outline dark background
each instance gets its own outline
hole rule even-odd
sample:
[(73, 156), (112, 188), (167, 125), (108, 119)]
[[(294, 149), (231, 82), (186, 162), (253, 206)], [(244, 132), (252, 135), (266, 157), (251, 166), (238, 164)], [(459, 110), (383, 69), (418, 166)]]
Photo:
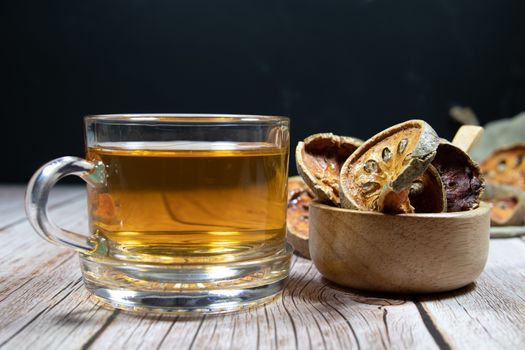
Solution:
[[(202, 1), (152, 0), (28, 1), (19, 0), (2, 2), (0, 18), (2, 29), (1, 126), (2, 168), (0, 182), (26, 182), (37, 167), (52, 158), (64, 155), (83, 155), (82, 115), (97, 113), (170, 112), (270, 114), (290, 116), (292, 121), (292, 146), (309, 134), (325, 131), (365, 138), (390, 125), (414, 117), (423, 118), (432, 124), (440, 136), (450, 138), (458, 126), (448, 116), (448, 109), (455, 104), (471, 106), (482, 122), (515, 115), (525, 109), (525, 1), (489, 0), (367, 1), (363, 0), (285, 1), (212, 0)], [(296, 172), (292, 158), (290, 172)]]

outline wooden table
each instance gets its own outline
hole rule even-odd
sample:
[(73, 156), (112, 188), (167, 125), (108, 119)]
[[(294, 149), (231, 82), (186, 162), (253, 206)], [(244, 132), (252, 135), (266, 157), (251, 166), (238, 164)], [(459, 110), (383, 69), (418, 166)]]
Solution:
[[(0, 186), (0, 348), (13, 349), (150, 349), (154, 348), (209, 349), (379, 349), (383, 348), (404, 349), (410, 348), (421, 349), (525, 349), (525, 240), (518, 238), (492, 240), (489, 261), (485, 271), (476, 283), (461, 290), (438, 295), (403, 297), (365, 295), (334, 286), (322, 278), (309, 260), (294, 256), (290, 279), (282, 297), (263, 307), (234, 314), (187, 317), (162, 317), (158, 315), (133, 315), (104, 309), (92, 302), (82, 283), (77, 256), (71, 251), (46, 243), (36, 235), (25, 218), (22, 186)], [(52, 195), (52, 216), (64, 226), (76, 230), (86, 230), (84, 188), (59, 186)]]

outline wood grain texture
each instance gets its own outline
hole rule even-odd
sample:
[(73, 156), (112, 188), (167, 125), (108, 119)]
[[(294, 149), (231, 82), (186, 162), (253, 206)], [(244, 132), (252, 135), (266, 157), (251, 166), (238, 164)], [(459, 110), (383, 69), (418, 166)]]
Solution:
[(525, 242), (517, 237), (513, 239), (496, 239), (491, 241), (491, 247), (488, 264), (481, 278), (474, 285), (462, 290), (441, 295), (437, 298), (433, 297), (421, 298), (423, 308), (430, 314), (433, 321), (445, 336), (447, 343), (454, 348), (475, 349), (516, 349), (525, 347)]
[[(459, 291), (425, 298), (406, 299), (401, 296), (372, 295), (354, 292), (335, 285), (322, 278), (310, 261), (299, 257), (294, 257), (290, 280), (282, 296), (266, 306), (239, 313), (222, 315), (187, 317), (127, 314), (119, 311), (107, 310), (92, 302), (82, 283), (76, 254), (45, 242), (34, 233), (26, 221), (14, 224), (0, 232), (0, 348), (11, 349), (247, 349), (434, 349), (521, 348), (525, 342), (524, 318), (525, 272), (525, 240), (519, 239), (492, 241), (492, 248), (487, 268), (475, 285)], [(58, 206), (52, 212), (61, 224), (71, 229), (83, 232), (86, 224), (85, 201), (78, 199)]]
[[(25, 185), (0, 185), (0, 231), (5, 228), (14, 223), (20, 222), (25, 219), (24, 203)], [(67, 203), (73, 199), (81, 198), (85, 191), (84, 186), (59, 185), (52, 189), (50, 197), (49, 206), (52, 208)]]

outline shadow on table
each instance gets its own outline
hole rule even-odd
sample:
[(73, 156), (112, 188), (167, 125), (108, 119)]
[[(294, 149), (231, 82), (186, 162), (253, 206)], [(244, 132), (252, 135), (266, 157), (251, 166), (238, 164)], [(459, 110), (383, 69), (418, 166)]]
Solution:
[(315, 276), (308, 278), (308, 276), (291, 276), (282, 297), (301, 298), (311, 302), (322, 301), (330, 302), (331, 299), (341, 300), (341, 298), (349, 298), (359, 303), (383, 306), (401, 305), (409, 301), (416, 302), (443, 300), (457, 297), (469, 294), (476, 289), (476, 284), (472, 283), (464, 287), (451, 291), (438, 293), (424, 294), (401, 294), (391, 293), (373, 292), (354, 289), (343, 286), (330, 281), (316, 273)]
[(421, 294), (403, 294), (393, 293), (375, 292), (359, 290), (346, 287), (339, 285), (328, 280), (323, 277), (322, 279), (325, 284), (332, 289), (349, 295), (354, 300), (358, 302), (376, 305), (400, 305), (408, 301), (417, 302), (443, 300), (459, 297), (473, 292), (477, 287), (475, 282), (469, 284), (463, 287), (451, 291), (435, 293)]
[(132, 319), (174, 322), (180, 319), (185, 321), (183, 322), (191, 322), (198, 323), (202, 322), (203, 316), (201, 315), (185, 315), (167, 314), (145, 313), (135, 313), (123, 310), (109, 309), (101, 307), (94, 312), (93, 310), (80, 310), (62, 314), (58, 314), (53, 317), (57, 324), (73, 325), (82, 324), (83, 326), (88, 325), (100, 325), (101, 321), (101, 318), (106, 320), (105, 323), (111, 323), (114, 319), (118, 318), (119, 321), (134, 321)]

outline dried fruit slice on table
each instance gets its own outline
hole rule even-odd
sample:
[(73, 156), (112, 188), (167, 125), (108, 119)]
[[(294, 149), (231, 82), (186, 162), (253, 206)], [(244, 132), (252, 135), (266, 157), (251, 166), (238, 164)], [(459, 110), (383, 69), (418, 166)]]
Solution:
[(518, 197), (514, 196), (508, 196), (491, 201), (491, 224), (494, 226), (504, 226), (523, 225), (524, 220), (525, 208), (524, 204), (520, 201)]
[(331, 133), (319, 133), (307, 137), (303, 142), (299, 142), (296, 148), (296, 158), (297, 170), (305, 182), (319, 199), (320, 201), (340, 205), (339, 190), (339, 177), (341, 166), (350, 155), (362, 144), (361, 140), (355, 138), (343, 136), (338, 136)]
[(342, 167), (340, 176), (341, 198), (341, 205), (346, 208), (377, 211), (392, 213), (413, 213), (415, 209), (411, 206), (409, 196), (412, 183), (423, 174), (434, 157), (439, 143), (439, 138), (434, 130), (425, 122), (421, 120), (411, 120), (391, 127), (374, 136), (361, 145), (346, 161)]
[(440, 175), (446, 190), (447, 212), (456, 212), (474, 209), (478, 207), (484, 190), (484, 182), (479, 165), (471, 159), (469, 155), (456, 146), (445, 140), (442, 139), (437, 149), (437, 153), (431, 164), (436, 168)]
[(521, 143), (505, 147), (500, 148), (496, 150), (480, 165), (487, 182), (514, 186), (525, 190), (525, 143)]
[(491, 225), (496, 226), (519, 226), (524, 224), (525, 218), (525, 192), (511, 186), (487, 184), (487, 189), (484, 194), (483, 199), (491, 204)]
[(313, 194), (299, 175), (288, 179), (288, 197), (287, 220), (287, 237), (286, 235), (287, 240), (299, 254), (307, 258), (310, 258), (308, 245), (309, 213), (309, 204), (314, 198)]

